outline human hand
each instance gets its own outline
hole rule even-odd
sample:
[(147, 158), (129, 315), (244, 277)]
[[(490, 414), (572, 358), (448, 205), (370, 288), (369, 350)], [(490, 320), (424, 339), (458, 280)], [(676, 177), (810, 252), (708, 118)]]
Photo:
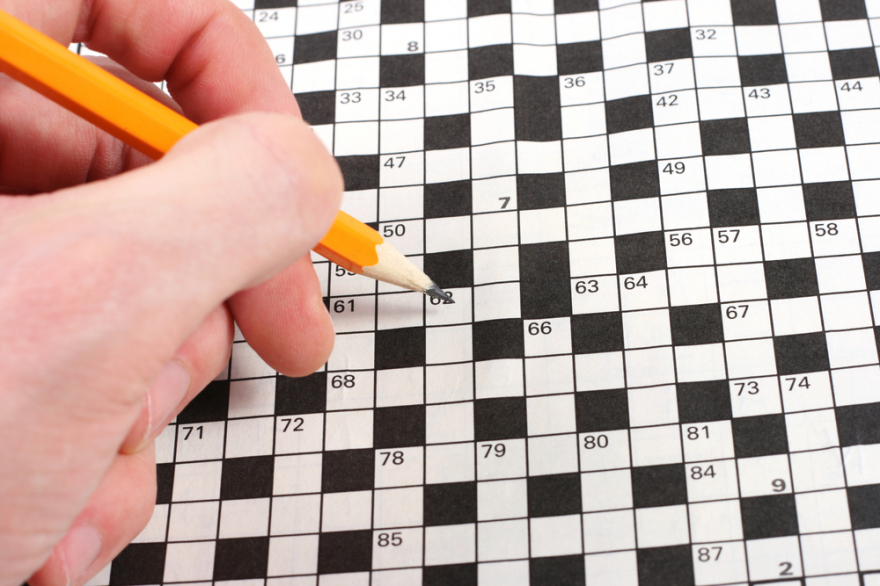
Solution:
[(154, 436), (225, 366), (231, 345), (233, 315), (252, 347), (274, 368), (289, 375), (306, 375), (326, 361), (334, 335), (307, 252), (332, 223), (343, 187), (337, 166), (309, 128), (298, 117), (298, 108), (259, 32), (243, 13), (225, 0), (0, 0), (0, 7), (65, 44), (82, 40), (122, 65), (108, 69), (157, 96), (150, 82), (165, 78), (182, 112), (198, 124), (229, 116), (192, 132), (156, 164), (80, 119), (3, 75), (0, 81), (0, 194), (0, 211), (0, 586), (80, 585), (108, 563), (147, 524), (155, 497)]

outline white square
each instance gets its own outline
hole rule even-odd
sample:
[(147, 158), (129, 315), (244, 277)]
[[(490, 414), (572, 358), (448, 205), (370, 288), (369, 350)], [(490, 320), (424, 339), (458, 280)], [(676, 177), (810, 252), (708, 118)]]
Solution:
[(772, 580), (778, 578), (781, 569), (790, 571), (793, 576), (798, 576), (802, 575), (799, 541), (797, 536), (750, 540), (746, 541), (747, 558), (750, 576), (751, 580)]
[(843, 488), (844, 484), (843, 473), (843, 464), (841, 460), (839, 447), (831, 449), (791, 454), (791, 476), (794, 483), (794, 491), (799, 492), (808, 492), (816, 490), (825, 490), (831, 488)]
[(421, 367), (384, 370), (376, 371), (376, 407), (386, 407), (422, 404), (424, 400), (423, 387), (424, 373)]
[(668, 271), (668, 283), (670, 294), (670, 302), (671, 306), (698, 305), (708, 303), (716, 303), (718, 299), (715, 278), (715, 270), (711, 266), (694, 268), (672, 269)]
[(528, 432), (529, 437), (540, 435), (576, 432), (575, 417), (574, 394), (570, 392), (565, 394), (548, 396), (530, 397), (526, 400)]
[[(168, 522), (168, 541), (190, 541), (212, 539), (217, 538), (217, 524), (219, 513), (219, 501), (210, 501), (212, 502), (176, 503), (171, 506)], [(162, 541), (166, 540), (163, 533)]]
[(786, 414), (786, 425), (789, 449), (792, 452), (823, 449), (840, 445), (839, 444), (835, 414), (833, 409), (824, 409), (826, 410), (811, 411), (800, 413)]
[(525, 361), (526, 370), (525, 374), (527, 394), (532, 395), (538, 395), (574, 392), (573, 364), (570, 356), (558, 356), (556, 357), (530, 358)]
[(518, 244), (518, 213), (514, 212), (501, 212), (489, 214), (480, 214), (473, 216), (472, 223), (474, 248), (483, 248)]
[(810, 83), (801, 83), (791, 84), (789, 89), (793, 112), (798, 113), (829, 111), (837, 110), (837, 99), (835, 86), (832, 81), (819, 81)]
[(759, 226), (743, 226), (738, 228), (717, 228), (713, 230), (716, 245), (715, 250), (717, 264), (740, 263), (759, 261), (763, 259)]
[[(785, 54), (786, 68), (790, 82), (804, 82), (829, 81), (833, 78), (827, 53), (821, 52), (819, 53), (811, 53)], [(793, 84), (792, 87), (797, 88), (799, 84)], [(820, 96), (814, 99), (821, 99)]]
[[(880, 529), (867, 529), (854, 532), (860, 567), (864, 570), (873, 570), (880, 569)], [(865, 586), (877, 586), (880, 582), (880, 574), (873, 574), (869, 575), (865, 575)]]
[(613, 239), (604, 239), (573, 242), (569, 243), (570, 275), (588, 275), (611, 274), (616, 273), (616, 264)]
[(808, 257), (812, 254), (808, 229), (806, 222), (778, 224), (761, 226), (761, 231), (765, 256), (765, 260), (770, 261), (776, 260)]
[(689, 464), (686, 468), (686, 482), (689, 502), (709, 501), (734, 498), (738, 497), (736, 467), (734, 459), (726, 460), (709, 461), (697, 464)]
[(821, 21), (822, 17), (820, 7), (819, 0), (776, 0), (776, 6), (778, 17), (780, 23), (791, 23), (817, 21)]
[(467, 5), (465, 0), (425, 0), (425, 21), (431, 21), (444, 20), (460, 18), (465, 18), (467, 15)]
[(849, 174), (844, 147), (826, 147), (828, 148), (799, 149), (804, 183), (836, 181), (844, 181), (849, 179)]
[(224, 450), (224, 435), (225, 425), (223, 421), (206, 423), (199, 425), (180, 425), (177, 439), (176, 462), (222, 459)]
[(231, 538), (256, 537), (268, 535), (270, 498), (265, 498), (255, 499), (229, 500), (222, 501), (219, 529), (219, 538)]
[(275, 393), (276, 379), (272, 377), (234, 381), (230, 383), (228, 418), (249, 417), (261, 415), (270, 415), (274, 414)]
[(732, 17), (729, 2), (721, 0), (707, 0), (697, 3), (688, 3), (688, 9), (690, 22), (691, 26), (732, 24)]
[[(342, 93), (338, 93), (336, 116), (337, 122), (347, 117), (364, 120), (377, 118), (378, 104), (378, 93), (374, 90), (369, 90), (365, 88), (376, 88), (379, 84), (380, 61), (378, 57), (343, 58), (337, 61), (336, 76), (336, 90), (356, 90), (349, 92), (349, 102), (343, 103)], [(355, 94), (361, 93), (359, 99)], [(360, 100), (353, 103), (352, 99)]]
[(691, 538), (694, 543), (739, 540), (743, 538), (739, 500), (724, 500), (711, 502), (688, 504), (691, 533)]
[(803, 198), (802, 187), (797, 185), (786, 187), (757, 189), (757, 194), (761, 223), (767, 223), (801, 221), (806, 220)]
[(378, 154), (378, 148), (379, 126), (378, 122), (351, 122), (353, 123), (336, 124), (334, 140), (334, 155), (339, 156)]
[(639, 548), (661, 547), (688, 543), (689, 539), (688, 518), (686, 505), (644, 508), (636, 509), (636, 523)]
[(430, 484), (456, 482), (474, 481), (474, 443), (469, 443), (450, 444), (434, 446), (427, 446), (425, 452), (425, 483)]
[(475, 366), (476, 399), (524, 396), (523, 385), (523, 364), (521, 359), (478, 361)]
[(342, 411), (326, 413), (325, 450), (342, 450), (372, 447), (373, 419), (371, 411)]
[(655, 131), (657, 150), (657, 159), (664, 159), (697, 156), (702, 155), (701, 138), (699, 124), (695, 123), (657, 127)]
[(504, 142), (471, 148), (472, 158), (472, 172), (474, 178), (485, 178), (503, 175), (513, 175), (516, 171), (516, 147), (514, 142)]
[(240, 343), (235, 343), (232, 350), (231, 360), (230, 379), (239, 379), (261, 377), (274, 377), (276, 373), (245, 341)]
[(431, 404), (473, 400), (474, 396), (473, 386), (473, 370), (471, 365), (467, 364), (443, 365), (426, 367), (425, 371), (426, 403)]
[(652, 97), (653, 117), (655, 128), (665, 125), (693, 122), (699, 120), (696, 90), (687, 90), (663, 95), (656, 95)]
[[(529, 14), (514, 14), (512, 18), (513, 40), (516, 43), (524, 43), (534, 45), (550, 45), (555, 44), (556, 40), (555, 25), (555, 20), (552, 14), (553, 10), (551, 9), (549, 14), (545, 15)], [(535, 12), (533, 8), (528, 12)]]
[(335, 60), (330, 60), (318, 62), (293, 65), (293, 90), (296, 94), (319, 91), (330, 91), (335, 89), (335, 79), (336, 75)]
[(870, 445), (857, 445), (845, 447), (842, 451), (846, 472), (847, 486), (858, 486), (870, 484), (880, 484), (880, 471), (875, 464), (880, 453), (880, 445), (876, 444)]
[(707, 228), (680, 232), (666, 232), (666, 257), (668, 268), (699, 265), (712, 265), (714, 261), (711, 230)]
[(474, 321), (486, 321), (495, 319), (514, 318), (520, 317), (520, 291), (518, 283), (502, 283), (498, 284), (486, 285), (474, 288)]
[(745, 115), (742, 97), (739, 88), (716, 88), (712, 89), (697, 89), (700, 117), (703, 120), (726, 119), (729, 118), (742, 117)]
[(861, 48), (873, 46), (870, 30), (866, 19), (860, 19), (856, 20), (830, 21), (825, 22), (825, 31), (829, 50), (837, 50)]
[(738, 61), (736, 57), (698, 57), (693, 59), (693, 65), (695, 72), (697, 86), (700, 88), (708, 88), (738, 86), (740, 85), (740, 79)]
[(583, 530), (584, 552), (589, 553), (619, 550), (630, 550), (635, 548), (635, 525), (632, 510), (617, 511), (587, 514), (583, 516)]
[(385, 121), (380, 124), (380, 153), (399, 153), (420, 150), (424, 150), (424, 139), (423, 134), (424, 128), (424, 124), (423, 120), (404, 120), (400, 121)]
[(676, 387), (672, 385), (639, 389), (631, 389), (627, 391), (630, 426), (635, 427), (669, 424), (678, 422), (678, 411)]
[(655, 159), (653, 128), (640, 129), (608, 135), (612, 165), (619, 165)]
[(645, 199), (634, 199), (614, 202), (614, 214), (616, 233), (618, 235), (657, 231), (662, 229), (659, 198), (647, 198)]
[(478, 145), (514, 139), (514, 114), (512, 108), (499, 108), (499, 109), (473, 113), (470, 115), (471, 121), (471, 141), (472, 145)]
[(460, 525), (450, 525), (438, 527), (425, 527), (425, 554), (424, 561), (425, 565), (432, 565), (462, 563), (473, 563), (476, 558), (476, 528), (474, 524), (464, 524)]
[(805, 571), (808, 575), (853, 572), (858, 569), (852, 532), (846, 532), (830, 533), (800, 536), (801, 545)]
[(426, 364), (436, 364), (468, 361), (472, 360), (472, 330), (470, 324), (461, 326), (432, 327), (426, 330)]
[(841, 115), (845, 138), (847, 144), (861, 144), (872, 143), (880, 130), (880, 117), (876, 110), (865, 110), (863, 111), (854, 111), (842, 112)]
[(359, 491), (357, 492), (350, 492), (328, 493), (323, 495), (321, 523), (323, 532), (336, 531), (369, 529), (371, 525), (372, 505), (372, 491)]
[(592, 433), (581, 434), (578, 440), (581, 447), (581, 471), (609, 470), (629, 466), (630, 460), (629, 438), (627, 430), (606, 431), (600, 434)]
[(478, 583), (483, 584), (503, 584), (513, 586), (528, 586), (530, 573), (529, 564), (527, 560), (509, 562), (477, 564), (477, 569)]
[(518, 478), (526, 476), (526, 439), (509, 439), (501, 443), (477, 443), (477, 481), (507, 478)]
[(647, 66), (642, 64), (604, 71), (604, 75), (606, 100), (611, 100), (640, 95), (645, 95), (650, 93), (648, 79)]
[(709, 189), (724, 189), (748, 187), (753, 187), (751, 159), (747, 153), (743, 155), (726, 155), (705, 157), (706, 174)]
[(526, 479), (505, 480), (477, 483), (477, 513), (479, 521), (485, 521), (528, 517), (527, 488)]
[(834, 402), (839, 406), (876, 402), (880, 402), (880, 369), (876, 366), (868, 366), (866, 367), (832, 371), (832, 377), (834, 384)]
[(767, 377), (755, 377), (749, 380), (730, 381), (729, 387), (732, 413), (734, 417), (747, 417), (761, 415), (782, 413), (782, 405), (779, 392), (779, 380), (775, 375)]
[(880, 103), (880, 81), (875, 77), (870, 77), (855, 80), (840, 82), (836, 82), (837, 96), (841, 110), (847, 110), (869, 108), (877, 108)]
[(613, 236), (614, 232), (612, 216), (612, 207), (610, 203), (596, 203), (598, 204), (572, 206), (567, 209), (568, 235), (568, 240), (576, 240), (590, 238), (599, 238)]
[(470, 81), (470, 111), (474, 112), (507, 107), (513, 107), (513, 80), (512, 76), (501, 76), (483, 81)]
[(830, 364), (832, 368), (841, 368), (871, 364), (876, 364), (878, 360), (875, 338), (871, 329), (826, 333), (826, 340)]
[(538, 142), (516, 141), (518, 173), (522, 174), (543, 173), (553, 173), (562, 172), (562, 149), (559, 141)]
[(476, 17), (468, 19), (469, 46), (473, 48), (492, 45), (505, 44), (510, 44), (512, 40), (511, 14), (495, 14), (493, 15)]
[(284, 497), (275, 497), (272, 502), (272, 514), (270, 534), (275, 535), (316, 533), (320, 531), (321, 494)]
[(590, 555), (585, 556), (586, 574), (586, 581), (592, 586), (638, 586), (638, 579), (636, 554), (634, 550)]
[(811, 22), (803, 24), (784, 24), (779, 27), (782, 39), (782, 43), (786, 53), (792, 53), (818, 51), (823, 51), (827, 50), (824, 27), (821, 22)]
[(781, 379), (783, 401), (786, 413), (834, 407), (834, 399), (832, 395), (830, 375), (826, 372), (818, 372), (806, 375), (786, 376)]
[(845, 490), (831, 490), (818, 492), (795, 494), (797, 510), (799, 531), (803, 533), (814, 533), (831, 531), (846, 530), (851, 528), (849, 509)]
[(620, 388), (624, 386), (623, 357), (621, 352), (610, 352), (574, 356), (577, 375), (577, 391), (584, 391)]
[(519, 280), (519, 256), (517, 247), (504, 247), (484, 250), (475, 250), (473, 254), (474, 260), (474, 284), (478, 285), (496, 282)]
[(663, 216), (664, 229), (671, 230), (709, 226), (709, 219), (707, 199), (705, 193), (690, 193), (661, 197), (661, 204)]
[(584, 512), (589, 512), (633, 508), (632, 498), (631, 471), (627, 469), (588, 473), (581, 474), (581, 484), (582, 508)]
[(163, 581), (188, 581), (211, 580), (213, 576), (214, 557), (216, 542), (211, 540), (204, 542), (191, 542), (168, 544), (166, 551)]
[(528, 557), (529, 547), (528, 520), (499, 521), (479, 524), (477, 534), (478, 560), (482, 562), (509, 559), (519, 559)]
[(792, 116), (773, 116), (752, 118), (748, 119), (751, 147), (753, 151), (791, 149), (796, 147)]
[(309, 455), (286, 456), (276, 457), (274, 462), (273, 489), (273, 495), (313, 493), (321, 492), (322, 464), (322, 454), (307, 454)]
[(724, 348), (721, 344), (704, 344), (706, 345), (680, 346), (675, 347), (675, 355), (679, 382), (693, 382), (713, 380), (719, 380), (725, 378)]
[(468, 88), (468, 82), (462, 82), (458, 83), (438, 84), (432, 84), (425, 86), (425, 116), (439, 116), (455, 114), (467, 113), (469, 109)]
[(624, 344), (626, 348), (644, 348), (656, 346), (671, 345), (671, 340), (669, 312), (667, 309), (651, 310), (652, 311), (630, 312), (623, 313)]
[(770, 325), (770, 311), (766, 301), (751, 301), (753, 302), (728, 305), (722, 305), (721, 310), (723, 317), (724, 340), (733, 340), (766, 337), (772, 335), (773, 331)]
[(423, 449), (420, 445), (416, 447), (384, 450), (375, 450), (375, 468), (374, 487), (379, 488), (419, 485), (423, 483)]
[(598, 11), (590, 11), (577, 13), (556, 15), (556, 42), (560, 44), (600, 40)]
[(470, 249), (470, 217), (466, 216), (430, 219), (425, 220), (425, 253), (432, 253), (466, 249)]
[(448, 443), (460, 441), (473, 441), (473, 403), (468, 402), (428, 406), (426, 410), (426, 440), (427, 444), (438, 443)]
[(519, 212), (520, 218), (520, 244), (529, 244), (543, 242), (563, 241), (566, 237), (565, 208), (547, 208), (535, 210), (527, 210)]
[(712, 24), (701, 26), (691, 21), (691, 25), (690, 33), (694, 56), (698, 57), (715, 56), (731, 56), (736, 55), (737, 51), (734, 26), (719, 26), (716, 24)]
[(539, 517), (530, 519), (531, 555), (537, 557), (557, 556), (578, 554), (582, 553), (581, 544), (581, 515), (568, 515), (567, 516)]
[(618, 275), (622, 309), (626, 311), (662, 307), (668, 306), (665, 270), (651, 272), (627, 276), (623, 275)]
[[(529, 438), (528, 447), (529, 475), (532, 476), (578, 472), (578, 439), (576, 434), (568, 434), (533, 438)], [(534, 401), (539, 399), (528, 399)]]
[(381, 55), (399, 55), (413, 53), (420, 53), (424, 52), (424, 27), (423, 23), (407, 23), (403, 24), (385, 24), (381, 25)]
[(706, 186), (702, 157), (698, 157), (677, 161), (658, 161), (658, 171), (660, 179), (660, 188), (663, 195), (685, 192), (705, 190)]
[(866, 292), (851, 293), (834, 295), (824, 295), (820, 297), (820, 301), (822, 309), (823, 322), (826, 330), (849, 329), (864, 327), (869, 327), (873, 326), (869, 300)]
[(739, 26), (735, 27), (737, 43), (740, 55), (759, 55), (781, 53), (782, 49), (779, 34), (779, 27), (775, 25), (765, 25), (763, 26)]
[(594, 169), (608, 166), (608, 141), (605, 136), (563, 140), (563, 154), (564, 166), (567, 171)]
[(606, 133), (606, 121), (604, 104), (600, 103), (565, 107), (561, 109), (561, 114), (563, 138), (573, 138), (598, 135)]
[(652, 31), (687, 27), (688, 23), (686, 3), (682, 0), (665, 0), (667, 1), (656, 2), (645, 4), (643, 6), (646, 31)]
[(629, 387), (648, 386), (675, 382), (674, 367), (671, 347), (661, 348), (638, 350), (626, 350), (626, 360), (627, 382)]
[(333, 30), (337, 29), (338, 10), (338, 6), (334, 5), (325, 5), (323, 6), (316, 6), (300, 7), (297, 16), (297, 23), (296, 34), (300, 35), (304, 35)]
[(517, 208), (516, 189), (516, 177), (511, 175), (506, 177), (499, 177), (472, 182), (473, 213), (494, 212), (500, 209), (513, 209)]
[[(607, 38), (601, 42), (602, 49), (603, 63), (605, 70), (609, 70), (639, 63), (645, 63), (646, 59), (645, 50), (645, 39), (643, 34), (638, 33), (612, 38)], [(600, 20), (604, 22), (604, 18)]]
[(793, 492), (789, 472), (788, 455), (777, 455), (738, 459), (737, 464), (740, 485), (741, 497), (763, 496), (775, 494), (789, 494)]
[(861, 238), (862, 252), (874, 252), (880, 250), (880, 218), (874, 217), (859, 218), (858, 222)]
[(515, 44), (513, 46), (514, 74), (519, 75), (542, 76), (553, 76), (557, 75), (556, 63), (556, 50), (555, 46), (537, 46), (531, 45)]
[(764, 271), (762, 264), (746, 264), (740, 265), (719, 266), (716, 270), (718, 278), (720, 298), (721, 302), (726, 302), (738, 300), (758, 299), (767, 297)]
[(750, 340), (725, 343), (726, 356), (728, 369), (729, 378), (740, 378), (776, 374), (775, 358), (772, 339), (764, 339), (762, 340)]
[(880, 181), (861, 181), (853, 183), (854, 196), (857, 212), (859, 216), (874, 215), (880, 214)]
[[(458, 49), (466, 49), (468, 44), (467, 35), (467, 20), (463, 19), (446, 20), (438, 22), (426, 22), (425, 27), (425, 48), (426, 52), (442, 51), (440, 52), (452, 51)], [(426, 55), (426, 73), (427, 71), (427, 64), (430, 62), (428, 58), (434, 56)], [(426, 79), (427, 84), (432, 82)]]
[(225, 458), (231, 458), (249, 456), (271, 455), (274, 435), (274, 418), (270, 417), (233, 420), (227, 421)]
[(637, 428), (630, 431), (633, 466), (650, 466), (654, 465), (682, 463), (682, 455), (679, 425), (668, 425), (655, 427)]

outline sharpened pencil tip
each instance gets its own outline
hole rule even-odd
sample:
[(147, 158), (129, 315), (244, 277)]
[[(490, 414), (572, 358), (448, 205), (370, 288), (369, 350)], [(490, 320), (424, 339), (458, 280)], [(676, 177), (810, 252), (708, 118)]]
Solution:
[(454, 303), (454, 301), (451, 296), (451, 295), (445, 292), (436, 285), (434, 283), (423, 292), (429, 296), (436, 299), (449, 303)]

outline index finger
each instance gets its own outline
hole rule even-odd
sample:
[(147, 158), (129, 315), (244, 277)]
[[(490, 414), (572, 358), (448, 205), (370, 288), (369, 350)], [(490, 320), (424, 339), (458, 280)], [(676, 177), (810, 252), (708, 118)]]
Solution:
[(285, 83), (279, 83), (281, 75), (266, 42), (252, 21), (238, 8), (227, 0), (202, 0), (181, 2), (177, 0), (71, 0), (0, 0), (0, 7), (64, 44), (83, 42), (91, 49), (105, 54), (139, 77), (149, 81), (166, 80), (169, 91), (188, 117), (198, 124), (232, 114), (250, 111), (268, 111), (300, 115), (296, 100)]

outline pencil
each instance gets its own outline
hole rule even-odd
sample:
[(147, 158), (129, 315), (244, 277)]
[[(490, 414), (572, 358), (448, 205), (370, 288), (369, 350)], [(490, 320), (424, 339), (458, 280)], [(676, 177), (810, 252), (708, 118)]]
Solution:
[[(196, 124), (43, 34), (0, 9), (0, 70), (152, 158), (159, 159), (183, 136), (197, 128)], [(453, 299), (403, 255), (392, 246), (375, 230), (340, 210), (329, 231), (313, 250), (349, 271), (419, 292), (451, 303)]]

